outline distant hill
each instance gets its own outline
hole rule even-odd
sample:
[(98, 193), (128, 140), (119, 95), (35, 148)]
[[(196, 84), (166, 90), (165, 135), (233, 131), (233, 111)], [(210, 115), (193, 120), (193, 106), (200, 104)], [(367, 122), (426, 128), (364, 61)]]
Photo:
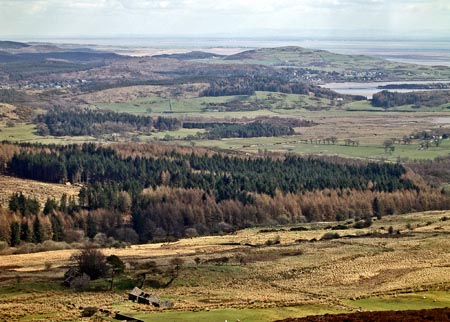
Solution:
[(23, 62), (34, 61), (57, 60), (63, 60), (71, 62), (77, 62), (81, 63), (102, 61), (103, 60), (119, 59), (125, 57), (112, 53), (106, 53), (84, 52), (74, 52), (70, 51), (66, 52), (57, 52), (35, 53), (27, 53), (13, 54), (0, 51), (0, 63)]
[(181, 60), (188, 60), (203, 59), (220, 58), (225, 57), (225, 56), (217, 54), (199, 51), (192, 51), (192, 52), (176, 54), (167, 54), (155, 55), (151, 57), (158, 58), (169, 58)]
[(368, 81), (421, 80), (445, 80), (450, 79), (450, 68), (427, 66), (395, 62), (373, 57), (361, 55), (352, 55), (338, 54), (323, 50), (308, 49), (294, 46), (271, 48), (264, 48), (246, 51), (225, 57), (222, 61), (238, 64), (255, 64), (268, 66), (276, 68), (283, 68), (304, 69), (304, 72), (308, 72), (316, 75), (316, 79), (332, 81), (357, 81), (364, 82)]
[(24, 43), (11, 41), (0, 41), (0, 49), (17, 49), (21, 48), (30, 47), (30, 45)]
[(346, 55), (334, 53), (323, 50), (306, 49), (306, 48), (291, 46), (286, 47), (270, 48), (264, 48), (246, 51), (236, 54), (228, 56), (223, 60), (234, 61), (238, 61), (258, 63), (271, 66), (284, 66), (307, 67), (328, 67), (332, 65), (353, 65), (361, 68), (361, 64), (369, 64), (370, 66), (381, 63), (384, 64), (389, 62), (381, 59), (360, 55)]

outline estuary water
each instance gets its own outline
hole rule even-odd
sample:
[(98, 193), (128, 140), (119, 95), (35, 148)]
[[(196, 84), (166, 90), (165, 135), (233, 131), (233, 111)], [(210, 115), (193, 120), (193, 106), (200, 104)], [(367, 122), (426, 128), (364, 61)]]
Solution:
[[(363, 83), (355, 82), (328, 83), (321, 86), (335, 91), (341, 94), (360, 95), (365, 96), (370, 100), (374, 94), (383, 90), (377, 87), (380, 86), (392, 85), (405, 84), (430, 84), (437, 83), (450, 84), (450, 81), (401, 81), (397, 82), (367, 82)], [(389, 89), (389, 91), (394, 92), (401, 92), (424, 91), (428, 91), (424, 89)]]

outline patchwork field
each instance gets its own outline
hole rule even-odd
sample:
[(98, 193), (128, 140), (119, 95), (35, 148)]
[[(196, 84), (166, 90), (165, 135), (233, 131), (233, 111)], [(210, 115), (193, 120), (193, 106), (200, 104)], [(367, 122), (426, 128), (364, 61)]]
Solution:
[[(132, 315), (146, 321), (236, 321), (272, 321), (278, 319), (318, 314), (356, 311), (446, 307), (450, 306), (450, 242), (448, 238), (450, 230), (449, 212), (440, 211), (387, 217), (375, 221), (370, 228), (354, 229), (351, 222), (341, 223), (349, 228), (335, 227), (337, 223), (317, 223), (291, 227), (258, 228), (243, 230), (231, 235), (192, 238), (170, 243), (132, 246), (124, 249), (103, 249), (105, 254), (115, 254), (128, 263), (129, 270), (116, 282), (116, 292), (99, 291), (106, 282), (94, 282), (92, 291), (77, 293), (62, 287), (60, 283), (74, 250), (53, 251), (33, 254), (2, 255), (0, 269), (0, 311), (11, 321), (38, 318), (54, 321), (71, 321), (80, 314), (79, 307), (93, 306)], [(125, 292), (135, 286), (136, 266), (152, 260), (162, 267), (175, 257), (184, 259), (178, 278), (167, 288), (152, 289), (144, 284), (143, 288), (175, 303), (174, 309), (160, 309), (127, 301)]]
[[(311, 121), (316, 125), (309, 127), (295, 128), (296, 135), (287, 137), (264, 137), (240, 139), (200, 140), (193, 138), (198, 133), (203, 133), (204, 129), (184, 129), (151, 133), (151, 135), (127, 132), (118, 137), (112, 134), (95, 137), (82, 136), (68, 137), (39, 136), (35, 134), (37, 126), (17, 121), (11, 126), (0, 123), (0, 139), (15, 142), (22, 142), (67, 144), (89, 142), (133, 141), (148, 142), (161, 140), (174, 141), (179, 144), (213, 147), (256, 153), (266, 150), (278, 152), (292, 152), (303, 154), (336, 155), (347, 157), (397, 161), (429, 159), (448, 155), (450, 144), (449, 139), (444, 139), (439, 146), (432, 145), (426, 150), (418, 148), (423, 140), (412, 140), (411, 144), (395, 144), (395, 150), (387, 152), (383, 146), (383, 141), (393, 138), (399, 140), (414, 133), (439, 129), (450, 128), (450, 118), (446, 108), (433, 112), (425, 112), (421, 109), (410, 112), (393, 111), (385, 112), (379, 110), (375, 112), (372, 107), (365, 102), (357, 102), (341, 107), (332, 107), (328, 110), (311, 111), (304, 108), (318, 103), (309, 97), (300, 95), (262, 92), (258, 92), (256, 96), (194, 97), (169, 99), (155, 96), (122, 101), (92, 103), (98, 108), (157, 117), (161, 115), (186, 119), (213, 121), (249, 120), (259, 117), (274, 117), (298, 119)], [(237, 101), (244, 104), (268, 104), (268, 108), (253, 110), (220, 111), (213, 109)], [(337, 144), (329, 144), (322, 140), (336, 136)], [(105, 99), (106, 93), (98, 97), (93, 95), (93, 100), (112, 100), (112, 98)], [(137, 89), (131, 88), (128, 92), (132, 97)], [(345, 140), (350, 140), (358, 144), (347, 144)], [(169, 110), (172, 105), (172, 114), (163, 113)], [(324, 105), (333, 103), (328, 100)]]

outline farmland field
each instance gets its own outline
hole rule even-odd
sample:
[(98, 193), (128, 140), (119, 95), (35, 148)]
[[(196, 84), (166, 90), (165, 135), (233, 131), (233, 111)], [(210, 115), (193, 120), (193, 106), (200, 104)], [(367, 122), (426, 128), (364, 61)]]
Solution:
[[(402, 112), (402, 107), (389, 111), (376, 110), (365, 102), (357, 102), (342, 106), (342, 108), (332, 107), (328, 110), (311, 111), (301, 107), (310, 104), (318, 104), (317, 100), (311, 102), (309, 97), (300, 95), (262, 92), (258, 92), (256, 96), (240, 96), (185, 98), (171, 100), (173, 114), (164, 114), (169, 108), (169, 101), (165, 98), (140, 98), (130, 101), (115, 103), (94, 103), (97, 108), (108, 109), (118, 112), (125, 112), (156, 117), (161, 116), (201, 120), (212, 122), (239, 120), (248, 120), (259, 117), (272, 117), (307, 120), (313, 122), (313, 126), (297, 128), (294, 136), (284, 137), (208, 140), (191, 139), (198, 133), (203, 133), (204, 129), (181, 129), (174, 131), (155, 132), (150, 134), (129, 133), (122, 138), (108, 135), (95, 138), (85, 136), (67, 137), (37, 136), (35, 125), (17, 122), (13, 128), (0, 124), (0, 139), (15, 142), (29, 142), (66, 144), (99, 141), (126, 141), (133, 137), (142, 142), (150, 142), (161, 139), (174, 141), (178, 144), (187, 145), (194, 144), (198, 146), (213, 147), (256, 153), (264, 150), (276, 152), (293, 152), (301, 154), (336, 155), (353, 158), (366, 158), (374, 160), (413, 160), (432, 159), (442, 156), (448, 156), (450, 143), (447, 138), (438, 146), (431, 145), (427, 150), (420, 149), (421, 140), (414, 140), (409, 144), (395, 144), (395, 150), (386, 152), (383, 147), (383, 141), (393, 138), (400, 139), (418, 132), (450, 128), (450, 123), (446, 107), (439, 108), (435, 111), (426, 111), (422, 108), (413, 112)], [(207, 108), (211, 103), (220, 104), (237, 100), (243, 103), (259, 100), (268, 102), (270, 108), (246, 111), (212, 111)], [(327, 144), (322, 140), (333, 136), (337, 138), (337, 144)], [(357, 145), (345, 144), (348, 139), (358, 143)], [(190, 137), (188, 142), (185, 137)]]

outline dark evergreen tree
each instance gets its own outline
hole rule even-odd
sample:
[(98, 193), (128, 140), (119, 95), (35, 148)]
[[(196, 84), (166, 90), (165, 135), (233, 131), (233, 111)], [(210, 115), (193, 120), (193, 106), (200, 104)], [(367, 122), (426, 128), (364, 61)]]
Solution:
[(93, 238), (94, 238), (97, 233), (97, 226), (91, 214), (88, 214), (86, 221), (86, 232), (88, 237), (92, 239)]
[(31, 242), (32, 240), (32, 233), (29, 226), (27, 221), (23, 221), (20, 226), (20, 239), (25, 242)]
[(55, 200), (51, 198), (47, 198), (46, 202), (44, 206), (43, 213), (46, 215), (52, 214), (57, 208), (58, 210), (58, 205), (56, 201)]
[(32, 241), (35, 243), (42, 243), (44, 240), (44, 235), (41, 223), (39, 218), (36, 214), (34, 221), (33, 222), (33, 234)]
[(20, 224), (17, 222), (13, 222), (10, 226), (11, 233), (10, 242), (10, 246), (13, 247), (18, 246), (20, 243), (21, 238)]
[(63, 241), (65, 236), (64, 230), (64, 226), (62, 222), (60, 217), (58, 215), (52, 214), (51, 218), (52, 236), (52, 240), (57, 241)]

